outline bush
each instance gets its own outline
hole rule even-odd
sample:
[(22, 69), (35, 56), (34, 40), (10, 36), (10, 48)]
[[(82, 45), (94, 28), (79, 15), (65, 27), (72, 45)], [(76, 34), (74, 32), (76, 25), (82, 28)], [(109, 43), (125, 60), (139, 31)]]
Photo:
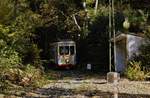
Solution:
[(1, 49), (0, 50), (0, 89), (1, 87), (0, 92), (9, 90), (9, 89), (11, 86), (11, 84), (19, 85), (18, 84), (21, 86), (25, 86), (38, 87), (42, 85), (43, 85), (43, 82), (41, 81), (45, 81), (43, 75), (43, 71), (41, 69), (37, 68), (32, 65), (28, 64), (23, 66), (21, 61), (21, 57), (19, 56), (18, 52), (17, 52), (13, 49), (9, 47), (5, 47)]
[(45, 77), (41, 70), (37, 68), (36, 69), (33, 65), (28, 64), (28, 65), (22, 67), (24, 68), (8, 68), (4, 67), (0, 69), (1, 70), (0, 75), (0, 92), (4, 91), (8, 91), (10, 89), (8, 88), (12, 88), (14, 86), (12, 85), (27, 87), (33, 88), (38, 87), (40, 87), (47, 82)]
[(145, 67), (149, 68), (148, 67), (150, 68), (150, 43), (146, 43), (146, 44), (141, 46), (140, 49), (141, 53), (140, 56), (137, 57), (137, 60), (139, 60), (143, 63), (141, 64), (146, 66)]
[(36, 87), (40, 87), (47, 83), (47, 79), (46, 79), (45, 75), (41, 69), (37, 68), (34, 66), (30, 64), (28, 64), (26, 65), (24, 70), (22, 70), (23, 72), (23, 74), (20, 81), (19, 80), (19, 85), (26, 87), (31, 87), (35, 88)]
[(16, 69), (19, 65), (20, 67), (21, 61), (21, 59), (18, 54), (15, 50), (9, 47), (5, 47), (7, 46), (3, 47), (3, 49), (1, 46), (0, 53), (0, 89), (1, 87), (0, 92), (3, 91), (5, 91), (10, 85), (9, 86), (10, 82), (11, 81), (18, 81), (19, 77), (18, 73), (20, 72)]
[(125, 69), (125, 74), (127, 77), (128, 78), (131, 80), (145, 80), (147, 76), (147, 75), (150, 73), (146, 72), (146, 69), (145, 71), (141, 65), (141, 62), (134, 61), (130, 61), (128, 66), (126, 70)]
[(21, 63), (21, 59), (16, 51), (11, 48), (7, 47), (6, 47), (0, 50), (0, 67), (5, 66), (6, 67), (7, 66), (11, 67), (15, 67)]
[(23, 64), (31, 64), (35, 66), (35, 67), (39, 67), (40, 68), (42, 64), (41, 65), (40, 54), (41, 50), (37, 48), (39, 47), (35, 44), (31, 44), (33, 45), (30, 45), (24, 48), (26, 48), (25, 51), (24, 49), (22, 53), (23, 57), (22, 55), (23, 60)]

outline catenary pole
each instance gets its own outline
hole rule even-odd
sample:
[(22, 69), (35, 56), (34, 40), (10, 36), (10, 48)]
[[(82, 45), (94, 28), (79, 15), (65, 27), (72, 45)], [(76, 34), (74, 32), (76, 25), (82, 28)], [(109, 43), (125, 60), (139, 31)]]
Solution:
[(113, 44), (114, 52), (114, 63), (115, 71), (117, 71), (116, 64), (116, 37), (115, 24), (115, 11), (114, 4), (114, 0), (112, 0), (112, 21), (113, 35), (113, 40), (114, 46)]
[(111, 35), (112, 27), (112, 23), (111, 16), (112, 18), (112, 13), (111, 0), (109, 0), (109, 70), (111, 73), (111, 58), (112, 60), (111, 55), (112, 55), (111, 50)]

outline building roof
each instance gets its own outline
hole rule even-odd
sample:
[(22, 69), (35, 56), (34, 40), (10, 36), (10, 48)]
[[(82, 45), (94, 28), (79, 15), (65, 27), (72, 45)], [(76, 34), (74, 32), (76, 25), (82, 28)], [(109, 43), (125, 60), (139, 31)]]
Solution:
[[(119, 33), (117, 34), (116, 35), (115, 40), (118, 41), (125, 39), (126, 39), (127, 35), (130, 35), (140, 37), (144, 37), (144, 34), (142, 33), (136, 33), (138, 34), (132, 33)], [(114, 38), (112, 38), (111, 40), (113, 43), (114, 39)]]

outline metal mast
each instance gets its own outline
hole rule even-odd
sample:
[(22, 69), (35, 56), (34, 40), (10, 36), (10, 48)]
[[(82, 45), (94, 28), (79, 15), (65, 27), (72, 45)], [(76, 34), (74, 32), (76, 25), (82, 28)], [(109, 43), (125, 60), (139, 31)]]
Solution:
[(111, 59), (112, 59), (111, 56), (112, 56), (111, 49), (111, 36), (112, 24), (112, 19), (111, 21), (112, 12), (111, 14), (112, 10), (111, 0), (109, 0), (109, 70), (111, 73), (111, 62), (112, 64)]
[(115, 13), (114, 4), (114, 0), (112, 0), (112, 18), (113, 22), (112, 20), (113, 33), (113, 38), (114, 48), (113, 46), (114, 50), (114, 63), (115, 71), (117, 71), (116, 64), (116, 37), (115, 24)]
[(114, 43), (113, 47), (114, 51), (113, 50), (114, 54), (114, 63), (115, 71), (117, 71), (116, 64), (116, 41), (115, 37), (116, 33), (115, 28), (115, 15), (114, 4), (114, 0), (109, 0), (109, 70), (111, 73), (112, 69), (111, 70), (112, 66), (112, 61), (111, 63), (112, 57), (112, 53), (111, 46), (112, 48), (111, 39), (113, 34), (113, 43)]

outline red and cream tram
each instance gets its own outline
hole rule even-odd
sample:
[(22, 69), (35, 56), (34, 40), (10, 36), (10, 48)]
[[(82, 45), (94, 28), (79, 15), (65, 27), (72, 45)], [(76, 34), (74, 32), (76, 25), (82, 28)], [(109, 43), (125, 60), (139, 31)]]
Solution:
[(69, 68), (73, 67), (76, 63), (76, 45), (74, 41), (58, 41), (60, 42), (56, 42), (52, 44), (51, 45), (51, 53), (50, 51), (51, 55), (51, 59), (50, 57), (51, 62), (52, 62), (58, 67), (64, 67)]

